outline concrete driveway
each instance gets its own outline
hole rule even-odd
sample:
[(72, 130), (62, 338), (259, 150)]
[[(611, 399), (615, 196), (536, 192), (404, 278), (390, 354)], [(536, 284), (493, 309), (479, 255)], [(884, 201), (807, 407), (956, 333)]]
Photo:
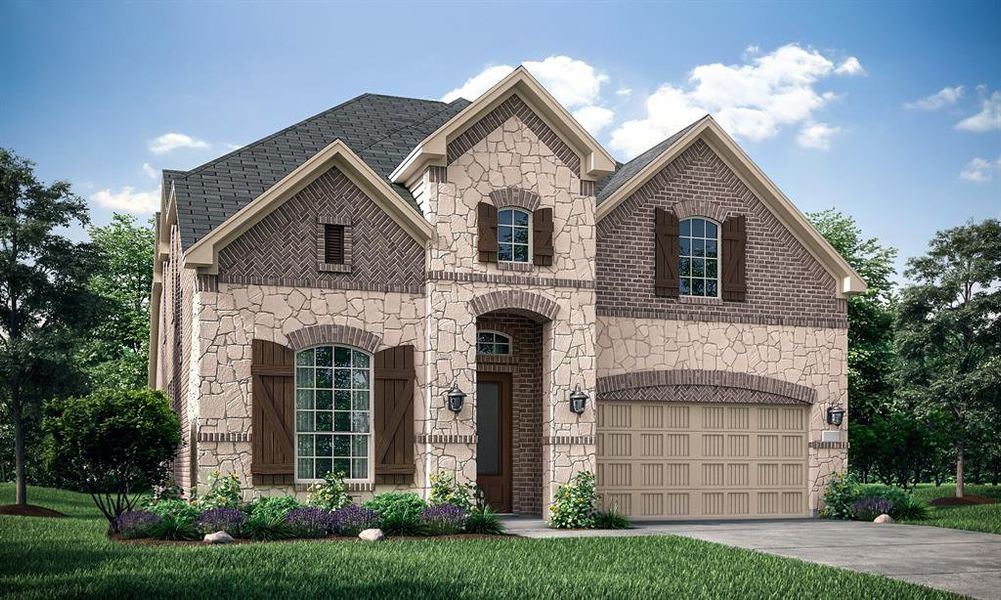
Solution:
[(575, 537), (601, 535), (633, 536), (640, 535), (679, 535), (862, 572), (872, 573), (983, 599), (1001, 599), (1001, 535), (997, 535), (914, 525), (876, 525), (871, 523), (818, 520), (669, 523), (640, 523), (632, 530), (564, 532), (548, 529), (541, 520), (513, 519), (506, 521), (509, 532), (528, 537)]

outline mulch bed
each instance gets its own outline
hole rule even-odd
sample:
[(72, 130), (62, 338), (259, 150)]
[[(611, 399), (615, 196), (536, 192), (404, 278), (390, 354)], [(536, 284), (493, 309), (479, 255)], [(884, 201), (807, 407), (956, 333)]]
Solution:
[[(508, 534), (494, 535), (461, 533), (461, 534), (434, 536), (388, 536), (384, 538), (383, 542), (408, 541), (440, 541), (475, 540), (512, 540), (521, 536)], [(207, 546), (211, 545), (199, 540), (163, 540), (146, 538), (126, 540), (117, 535), (113, 535), (109, 537), (113, 541), (125, 544), (147, 546)], [(329, 536), (324, 538), (301, 538), (274, 540), (266, 543), (323, 542), (363, 542), (358, 537)], [(236, 539), (230, 544), (214, 544), (218, 545), (235, 545), (265, 543), (263, 541), (247, 539)]]
[(962, 498), (954, 497), (942, 497), (931, 500), (929, 504), (933, 506), (959, 506), (982, 505), (998, 503), (995, 499), (988, 497), (976, 495), (966, 495)]
[(42, 507), (33, 505), (23, 505), (12, 504), (10, 505), (0, 505), (0, 515), (24, 516), (33, 517), (56, 518), (64, 518), (66, 515), (57, 511)]

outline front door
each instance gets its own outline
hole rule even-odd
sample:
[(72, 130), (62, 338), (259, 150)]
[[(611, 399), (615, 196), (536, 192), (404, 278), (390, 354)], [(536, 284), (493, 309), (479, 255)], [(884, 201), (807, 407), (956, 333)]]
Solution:
[(511, 493), (512, 489), (511, 466), (511, 378), (509, 374), (491, 373), (478, 373), (476, 394), (477, 412), (477, 484), (484, 494), (485, 500), (495, 511), (505, 513), (511, 511)]

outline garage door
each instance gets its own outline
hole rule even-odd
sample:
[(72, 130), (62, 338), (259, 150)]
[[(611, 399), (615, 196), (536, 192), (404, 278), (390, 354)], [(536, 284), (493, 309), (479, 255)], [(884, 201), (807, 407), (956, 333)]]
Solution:
[(604, 507), (613, 506), (632, 519), (731, 519), (801, 517), (809, 516), (806, 488), (808, 448), (807, 440), (808, 406), (778, 405), (725, 405), (628, 402), (610, 402), (598, 406), (597, 448), (597, 483)]

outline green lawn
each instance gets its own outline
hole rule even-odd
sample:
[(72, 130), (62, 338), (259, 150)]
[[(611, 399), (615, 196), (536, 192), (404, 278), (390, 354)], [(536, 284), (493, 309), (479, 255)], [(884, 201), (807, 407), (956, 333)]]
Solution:
[[(965, 485), (965, 494), (984, 496), (997, 499), (1000, 503), (989, 505), (943, 507), (929, 506), (929, 519), (918, 521), (903, 521), (918, 524), (991, 533), (1001, 534), (1001, 486), (981, 485)], [(945, 484), (937, 487), (932, 484), (921, 484), (915, 491), (915, 495), (926, 502), (939, 497), (951, 497), (955, 495), (955, 484)]]
[[(336, 596), (350, 598), (379, 597), (486, 597), (490, 598), (693, 597), (925, 598), (952, 596), (893, 580), (676, 537), (615, 538), (493, 541), (406, 541), (371, 544), (331, 541), (251, 544), (224, 547), (137, 546), (111, 542), (104, 537), (105, 524), (85, 495), (32, 487), (28, 500), (70, 515), (66, 520), (0, 516), (0, 595), (34, 598), (75, 597), (194, 597), (227, 598)], [(0, 483), (0, 505), (13, 501), (13, 486)]]

